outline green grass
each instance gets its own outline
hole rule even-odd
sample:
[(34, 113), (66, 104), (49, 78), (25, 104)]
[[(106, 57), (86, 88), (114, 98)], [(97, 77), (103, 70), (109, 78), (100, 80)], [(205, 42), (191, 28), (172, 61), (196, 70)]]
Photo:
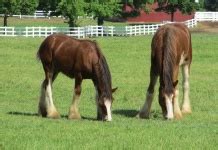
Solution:
[[(68, 21), (61, 18), (57, 18), (55, 17), (50, 19), (46, 18), (39, 18), (35, 19), (29, 18), (24, 18), (20, 19), (16, 17), (9, 17), (8, 20), (8, 26), (19, 27), (33, 26), (36, 27), (38, 26), (43, 27), (67, 27), (69, 26), (67, 22)], [(79, 26), (96, 25), (97, 25), (97, 21), (93, 19), (88, 19), (89, 18), (85, 19), (78, 19), (78, 22), (77, 22)], [(124, 22), (115, 22), (105, 21), (104, 24), (106, 26), (124, 26), (128, 24)], [(3, 17), (0, 17), (0, 27), (3, 26)]]
[(55, 104), (62, 116), (62, 119), (54, 120), (36, 116), (41, 81), (43, 80), (44, 76), (43, 70), (40, 62), (36, 60), (36, 52), (43, 38), (5, 38), (1, 37), (0, 42), (0, 145), (0, 149), (14, 149), (18, 150), (31, 149), (134, 149), (198, 149), (217, 149), (218, 145), (218, 88), (217, 84), (218, 78), (218, 35), (216, 34), (193, 34), (193, 62), (191, 68), (191, 76), (190, 83), (191, 87), (190, 96), (192, 105), (193, 113), (178, 121), (167, 121), (163, 120), (157, 98), (157, 91), (153, 102), (151, 120), (142, 120), (134, 117), (144, 102), (146, 89), (149, 81), (150, 55), (150, 45), (152, 36), (96, 38), (100, 45), (107, 59), (112, 76), (113, 86), (119, 88), (114, 95), (115, 99), (113, 106), (113, 122), (107, 122), (96, 121), (96, 112), (94, 88), (90, 80), (83, 81), (80, 108), (80, 112), (84, 119), (75, 121), (73, 120), (67, 120), (66, 116), (72, 99), (72, 89), (74, 85), (74, 81), (60, 74), (53, 85), (53, 93)]

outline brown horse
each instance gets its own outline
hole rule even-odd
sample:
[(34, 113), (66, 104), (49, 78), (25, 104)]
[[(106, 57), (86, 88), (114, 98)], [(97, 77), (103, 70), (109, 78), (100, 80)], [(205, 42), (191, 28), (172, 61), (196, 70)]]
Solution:
[(41, 89), (41, 93), (38, 112), (44, 117), (55, 118), (59, 118), (60, 116), (54, 105), (52, 97), (52, 84), (55, 79), (60, 72), (71, 78), (75, 78), (75, 85), (73, 99), (69, 112), (68, 119), (80, 119), (81, 117), (78, 109), (79, 99), (81, 92), (81, 86), (83, 79), (91, 79), (93, 82), (96, 89), (97, 120), (102, 120), (111, 121), (112, 119), (111, 113), (112, 99), (112, 93), (116, 89), (112, 90), (111, 76), (108, 65), (105, 58), (102, 53), (97, 43), (89, 40), (80, 40), (69, 37), (65, 35), (59, 34), (53, 34), (45, 39), (42, 43), (38, 51), (37, 56), (41, 60), (45, 74), (45, 79), (42, 84)]
[[(145, 103), (139, 113), (139, 118), (149, 118), (151, 105), (152, 104), (154, 89), (158, 76), (160, 76), (159, 99), (159, 103), (162, 109), (163, 115), (166, 119), (172, 119), (174, 118), (178, 119), (182, 118), (182, 114), (191, 113), (191, 110), (189, 96), (189, 82), (190, 66), (192, 59), (192, 54), (191, 35), (187, 27), (183, 24), (177, 23), (172, 23), (174, 24), (169, 24), (161, 26), (155, 34), (152, 40), (151, 49), (152, 49), (151, 54), (150, 82), (147, 92), (146, 99)], [(180, 65), (183, 73), (183, 100), (182, 113), (181, 111), (179, 106), (178, 97), (179, 93), (177, 85), (178, 81), (178, 75)]]

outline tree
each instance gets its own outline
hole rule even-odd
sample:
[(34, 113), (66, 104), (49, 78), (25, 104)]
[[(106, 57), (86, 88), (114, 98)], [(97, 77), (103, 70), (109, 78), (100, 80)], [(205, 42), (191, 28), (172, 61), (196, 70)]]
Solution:
[(57, 9), (58, 5), (61, 1), (62, 0), (39, 0), (39, 4), (37, 8), (39, 10), (43, 10), (47, 12), (50, 11), (55, 11)]
[(74, 27), (78, 25), (77, 24), (78, 16), (83, 16), (85, 14), (85, 10), (86, 4), (83, 0), (63, 0), (59, 3), (57, 11), (58, 12), (68, 19), (68, 23), (70, 27)]
[(158, 7), (157, 10), (159, 11), (163, 11), (167, 13), (171, 14), (171, 20), (173, 23), (174, 19), (174, 13), (178, 10), (179, 10), (184, 14), (190, 14), (195, 10), (199, 8), (199, 5), (198, 4), (193, 1), (195, 0), (158, 0), (159, 9)]
[(4, 14), (4, 26), (7, 26), (7, 20), (9, 16), (17, 13), (20, 13), (20, 9), (19, 0), (0, 0), (0, 13)]
[(205, 6), (207, 10), (212, 11), (217, 11), (218, 9), (218, 1), (216, 0), (205, 0)]
[(97, 18), (97, 24), (99, 25), (103, 25), (104, 23), (104, 19), (110, 17), (114, 16), (120, 13), (121, 12), (121, 8), (118, 3), (113, 1), (107, 0), (90, 0), (88, 5), (87, 8), (87, 13), (90, 14), (94, 15), (94, 18)]
[(38, 4), (37, 0), (20, 0), (20, 5), (19, 3), (20, 7), (20, 13), (23, 15), (29, 15), (34, 13)]
[(153, 3), (156, 1), (154, 0), (131, 0), (134, 2), (132, 2), (135, 8), (135, 9), (139, 10), (137, 9), (144, 8), (146, 4), (147, 3)]

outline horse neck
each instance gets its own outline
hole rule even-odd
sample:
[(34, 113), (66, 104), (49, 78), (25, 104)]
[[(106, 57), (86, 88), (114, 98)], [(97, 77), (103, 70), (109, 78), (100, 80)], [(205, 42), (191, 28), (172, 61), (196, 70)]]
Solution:
[(98, 65), (97, 63), (95, 68), (96, 76), (96, 82), (97, 80), (96, 85), (98, 90), (99, 96), (102, 96), (109, 99), (112, 99), (111, 84), (111, 75), (109, 69), (109, 68), (105, 59), (103, 55), (101, 55), (99, 59)]

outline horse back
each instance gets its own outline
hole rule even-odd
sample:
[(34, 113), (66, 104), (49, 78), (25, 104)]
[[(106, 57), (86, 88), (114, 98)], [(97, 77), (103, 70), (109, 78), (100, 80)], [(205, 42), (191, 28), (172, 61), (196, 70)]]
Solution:
[(167, 50), (168, 51), (173, 62), (178, 66), (179, 66), (182, 58), (187, 62), (184, 63), (191, 63), (192, 57), (191, 39), (191, 35), (188, 28), (184, 24), (178, 23), (175, 23), (171, 24), (167, 24), (160, 27), (155, 34), (152, 40), (151, 48), (152, 50), (151, 54), (151, 58), (152, 64), (156, 64), (156, 73), (159, 74), (162, 69), (163, 64), (164, 54)]
[(51, 64), (52, 67), (58, 72), (62, 72), (68, 76), (72, 78), (74, 77), (74, 73), (77, 72), (81, 72), (85, 75), (87, 76), (91, 73), (93, 68), (93, 64), (96, 64), (98, 61), (99, 53), (97, 53), (96, 43), (92, 41), (86, 40), (79, 40), (65, 35), (59, 34), (53, 34), (45, 39), (42, 43), (40, 47), (38, 52), (38, 56), (41, 60), (43, 64)]

